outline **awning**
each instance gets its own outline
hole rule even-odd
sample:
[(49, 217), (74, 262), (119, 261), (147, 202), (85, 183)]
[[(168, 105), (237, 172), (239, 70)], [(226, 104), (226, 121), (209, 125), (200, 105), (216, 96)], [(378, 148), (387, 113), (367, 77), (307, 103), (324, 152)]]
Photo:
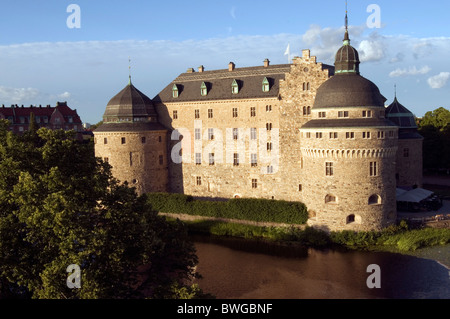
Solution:
[(429, 191), (421, 188), (417, 188), (412, 190), (404, 192), (403, 194), (398, 195), (398, 190), (397, 193), (397, 201), (400, 202), (411, 202), (418, 203), (434, 194), (432, 191)]

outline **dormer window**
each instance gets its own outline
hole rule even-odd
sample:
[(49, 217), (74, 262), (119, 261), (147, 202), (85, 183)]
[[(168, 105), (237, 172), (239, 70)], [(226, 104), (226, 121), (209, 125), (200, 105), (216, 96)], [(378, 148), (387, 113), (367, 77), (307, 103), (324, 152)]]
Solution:
[(201, 86), (201, 96), (206, 96), (208, 94), (207, 87), (204, 81)]
[(269, 92), (270, 88), (270, 85), (268, 79), (265, 77), (262, 83), (262, 91), (265, 92)]
[(178, 88), (176, 84), (174, 84), (172, 90), (172, 94), (173, 98), (178, 98), (179, 96), (179, 92)]
[(238, 84), (236, 80), (233, 80), (232, 85), (232, 94), (238, 94), (239, 92), (239, 88)]

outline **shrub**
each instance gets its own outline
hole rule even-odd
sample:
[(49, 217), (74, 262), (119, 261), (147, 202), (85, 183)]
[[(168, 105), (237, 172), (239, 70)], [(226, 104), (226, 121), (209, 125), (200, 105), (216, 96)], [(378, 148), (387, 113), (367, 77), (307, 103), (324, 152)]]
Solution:
[(305, 224), (308, 218), (307, 208), (303, 203), (297, 202), (278, 201), (263, 199), (233, 199), (226, 201), (217, 201), (195, 200), (192, 196), (180, 194), (154, 193), (149, 193), (146, 196), (153, 209), (165, 213), (174, 213), (213, 217), (217, 217), (242, 220), (248, 220), (260, 222), (268, 222), (294, 224)]

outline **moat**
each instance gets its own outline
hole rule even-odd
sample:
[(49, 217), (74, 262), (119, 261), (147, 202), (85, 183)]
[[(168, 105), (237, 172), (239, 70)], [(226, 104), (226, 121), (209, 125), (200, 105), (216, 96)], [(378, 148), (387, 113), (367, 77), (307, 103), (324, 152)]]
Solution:
[[(383, 252), (321, 250), (234, 238), (223, 238), (204, 236), (193, 236), (199, 260), (197, 270), (204, 277), (198, 280), (198, 284), (205, 292), (210, 293), (220, 299), (364, 299), (368, 298), (401, 299), (450, 299), (450, 284), (448, 259), (450, 255), (450, 245), (431, 248), (419, 251), (414, 256)], [(367, 273), (367, 267), (373, 264), (379, 265), (381, 272), (381, 289), (369, 289), (366, 282), (371, 273)], [(440, 263), (428, 257), (442, 261)]]

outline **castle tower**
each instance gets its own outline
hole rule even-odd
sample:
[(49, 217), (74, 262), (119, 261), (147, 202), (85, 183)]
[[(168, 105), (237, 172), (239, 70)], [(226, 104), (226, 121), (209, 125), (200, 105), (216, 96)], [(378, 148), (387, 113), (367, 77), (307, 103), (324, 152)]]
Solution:
[(131, 186), (135, 187), (138, 194), (149, 192), (166, 192), (168, 183), (167, 133), (167, 129), (158, 122), (157, 114), (151, 100), (132, 85), (131, 76), (128, 85), (110, 100), (103, 115), (103, 124), (94, 131), (95, 149), (95, 155), (110, 163), (113, 175), (122, 182), (127, 182)]
[(312, 110), (312, 119), (300, 128), (301, 139), (301, 148), (305, 175), (303, 183), (303, 199), (310, 212), (309, 224), (329, 230), (379, 230), (394, 222), (396, 218), (396, 201), (395, 164), (398, 141), (398, 127), (385, 118), (385, 99), (375, 84), (360, 75), (359, 66), (360, 62), (357, 50), (351, 46), (346, 20), (346, 29), (343, 45), (335, 55), (335, 75), (319, 86)]
[(414, 187), (423, 187), (423, 159), (422, 155), (423, 137), (418, 133), (418, 129), (414, 115), (398, 101), (396, 95), (393, 102), (386, 110), (386, 117), (391, 121), (396, 124), (399, 128), (398, 147), (396, 171), (396, 175), (397, 187), (409, 188)]

